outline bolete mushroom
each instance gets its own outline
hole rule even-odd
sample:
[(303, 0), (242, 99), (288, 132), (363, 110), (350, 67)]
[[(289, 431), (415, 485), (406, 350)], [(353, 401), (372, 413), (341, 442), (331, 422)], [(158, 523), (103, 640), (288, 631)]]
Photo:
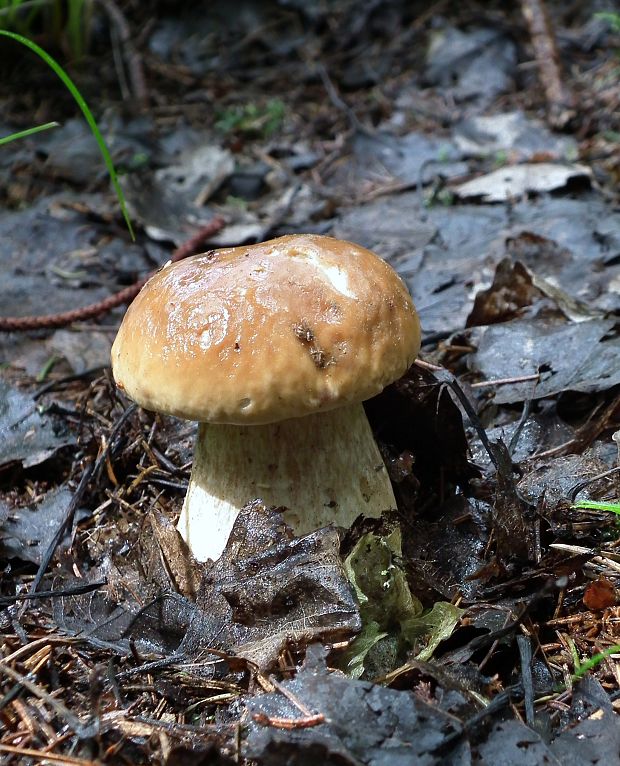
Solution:
[(415, 359), (420, 343), (419, 320), (405, 285), (388, 264), (370, 251), (352, 243), (317, 235), (290, 235), (259, 244), (212, 251), (162, 268), (149, 280), (126, 313), (112, 349), (113, 374), (119, 387), (144, 408), (200, 422), (189, 486), (177, 528), (198, 560), (217, 559), (222, 553), (238, 513), (246, 503), (258, 497), (267, 505), (285, 506), (285, 521), (300, 535), (331, 523), (348, 528), (358, 516), (377, 517), (395, 505), (392, 487), (361, 403), (403, 374)]

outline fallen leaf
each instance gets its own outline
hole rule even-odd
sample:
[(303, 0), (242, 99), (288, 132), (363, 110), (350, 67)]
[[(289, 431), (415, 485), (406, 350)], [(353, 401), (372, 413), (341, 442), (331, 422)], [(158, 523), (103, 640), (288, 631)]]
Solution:
[[(363, 675), (367, 665), (371, 664), (373, 676), (386, 675), (399, 661), (403, 662), (405, 653), (414, 650), (416, 659), (426, 660), (431, 657), (438, 644), (452, 633), (462, 614), (462, 610), (446, 602), (436, 602), (430, 610), (425, 612), (422, 603), (411, 592), (404, 572), (399, 563), (402, 556), (400, 530), (396, 529), (386, 537), (371, 532), (362, 536), (345, 561), (345, 569), (359, 599), (363, 630), (342, 655), (341, 665), (351, 677), (357, 678)], [(390, 647), (381, 647), (381, 642), (389, 636)], [(381, 665), (387, 661), (392, 666)]]
[(465, 199), (478, 197), (485, 202), (501, 202), (521, 197), (530, 192), (547, 192), (562, 188), (570, 181), (577, 178), (588, 179), (592, 176), (590, 169), (586, 166), (578, 164), (567, 165), (548, 163), (529, 163), (504, 167), (454, 187), (453, 191), (460, 197)]
[(594, 611), (601, 610), (615, 605), (617, 601), (617, 596), (615, 587), (613, 582), (602, 576), (587, 585), (583, 598), (583, 603), (589, 610)]
[(41, 463), (61, 448), (75, 443), (75, 437), (68, 430), (64, 422), (45, 413), (32, 397), (13, 388), (7, 383), (0, 379), (0, 466), (15, 461), (21, 461), (25, 468)]

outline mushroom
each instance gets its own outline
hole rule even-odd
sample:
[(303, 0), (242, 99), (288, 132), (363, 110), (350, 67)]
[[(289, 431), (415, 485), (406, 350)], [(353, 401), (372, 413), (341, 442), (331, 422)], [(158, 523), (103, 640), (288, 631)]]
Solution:
[(420, 323), (405, 285), (388, 264), (372, 252), (352, 243), (318, 235), (290, 235), (259, 244), (213, 251), (164, 266), (147, 283), (127, 311), (112, 349), (113, 373), (118, 386), (144, 408), (199, 422), (193, 466), (178, 528), (197, 561), (216, 560), (221, 555), (240, 509), (251, 500), (259, 498), (267, 505), (284, 506), (284, 518), (298, 536), (332, 523), (348, 529), (358, 516), (377, 517), (396, 506), (392, 486), (361, 403), (401, 376), (414, 361), (420, 346)]

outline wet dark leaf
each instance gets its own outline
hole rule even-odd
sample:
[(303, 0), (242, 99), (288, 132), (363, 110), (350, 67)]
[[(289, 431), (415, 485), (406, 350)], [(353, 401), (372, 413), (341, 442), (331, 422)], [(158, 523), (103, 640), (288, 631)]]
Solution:
[(398, 136), (385, 132), (372, 135), (360, 133), (355, 136), (352, 147), (353, 155), (348, 163), (339, 169), (335, 176), (329, 180), (333, 184), (338, 184), (358, 194), (366, 188), (370, 191), (376, 186), (403, 183), (414, 187), (426, 184), (438, 177), (447, 178), (463, 175), (467, 172), (467, 165), (461, 161), (461, 155), (458, 149), (449, 141), (430, 138), (418, 133), (410, 133), (405, 136)]
[[(78, 302), (83, 305), (107, 297), (110, 291), (109, 285), (102, 284), (102, 276), (115, 278), (119, 262), (118, 258), (107, 264), (96, 247), (99, 239), (99, 224), (70, 209), (70, 198), (63, 197), (63, 205), (53, 199), (43, 199), (25, 210), (0, 212), (0, 259), (4, 270), (0, 288), (0, 304), (3, 316), (22, 316), (73, 310)], [(130, 245), (121, 240), (126, 259), (146, 270), (150, 267), (139, 247)], [(85, 210), (91, 203), (95, 209), (101, 204), (99, 197), (80, 194), (79, 201)], [(0, 336), (1, 349), (7, 340)]]
[(403, 526), (403, 548), (408, 567), (408, 578), (413, 592), (430, 601), (436, 601), (438, 597), (450, 600), (461, 594), (467, 601), (473, 598), (479, 585), (473, 578), (485, 565), (484, 553), (487, 541), (491, 510), (489, 506), (481, 502), (471, 501), (462, 496), (457, 496), (442, 504), (432, 506), (431, 518), (416, 518), (414, 524)]
[(562, 766), (563, 762), (554, 756), (550, 748), (546, 745), (541, 736), (523, 723), (515, 720), (510, 720), (495, 724), (486, 740), (478, 746), (477, 751), (481, 763), (497, 766), (542, 766)]
[(583, 483), (607, 471), (607, 465), (599, 459), (587, 454), (550, 458), (531, 467), (518, 484), (518, 491), (530, 504), (535, 505), (544, 500), (546, 506), (553, 508), (563, 501), (565, 504), (580, 500), (592, 499), (607, 491), (609, 486), (604, 479), (589, 483), (581, 489)]
[(62, 329), (55, 332), (45, 345), (50, 349), (49, 353), (64, 357), (69, 364), (73, 372), (80, 374), (87, 370), (99, 367), (110, 366), (110, 352), (114, 335), (110, 332), (95, 331), (91, 332), (82, 331), (78, 332)]
[(574, 693), (572, 710), (573, 714), (580, 717), (584, 714), (588, 716), (577, 723), (566, 728), (552, 743), (550, 747), (562, 766), (599, 766), (603, 764), (611, 764), (618, 760), (618, 753), (620, 753), (620, 717), (615, 713), (609, 697), (597, 680), (589, 676), (580, 681)]
[(525, 160), (531, 159), (536, 155), (543, 154), (548, 157), (558, 159), (573, 159), (577, 153), (577, 142), (571, 137), (554, 134), (541, 122), (527, 117), (520, 111), (469, 117), (456, 127), (454, 138), (460, 149), (468, 154), (487, 156), (502, 152), (509, 153), (510, 158)]
[(156, 593), (157, 599), (140, 613), (131, 629), (131, 638), (145, 640), (152, 646), (160, 645), (165, 652), (174, 650), (192, 658), (210, 647), (248, 659), (262, 667), (269, 667), (288, 643), (304, 646), (313, 641), (333, 642), (349, 638), (360, 629), (358, 608), (339, 555), (339, 536), (333, 528), (323, 528), (301, 538), (294, 538), (282, 521), (280, 513), (255, 502), (245, 507), (238, 517), (222, 557), (215, 563), (205, 565), (195, 601), (181, 595), (177, 584), (180, 573), (192, 565), (191, 557), (183, 545), (175, 549), (170, 567), (163, 557), (164, 548), (172, 549), (168, 536), (177, 530), (169, 530), (163, 536), (161, 526), (155, 540), (149, 530), (143, 537), (149, 582), (140, 591)]
[[(301, 712), (281, 693), (262, 695), (246, 702), (250, 717), (243, 754), (247, 757), (257, 759), (262, 766), (326, 764), (353, 766), (368, 764), (375, 766), (399, 766), (467, 763), (459, 759), (459, 748), (452, 754), (448, 742), (462, 730), (459, 720), (408, 692), (401, 692), (364, 682), (352, 680), (335, 673), (328, 674), (324, 668), (315, 666), (302, 669), (293, 680), (284, 682), (283, 686), (311, 711), (325, 716), (325, 723), (309, 728), (294, 730), (285, 730), (257, 722), (253, 717), (259, 715), (280, 718), (300, 718)], [(441, 752), (444, 746), (448, 754)]]
[(168, 165), (157, 170), (144, 169), (128, 178), (134, 214), (146, 228), (151, 237), (156, 240), (171, 240), (178, 246), (209, 221), (212, 215), (205, 205), (212, 194), (234, 170), (234, 161), (230, 152), (215, 145), (208, 136), (194, 134), (192, 140), (193, 145), (186, 147), (179, 158), (168, 158)]
[(520, 378), (540, 373), (540, 380), (527, 380), (499, 386), (495, 389), (494, 400), (497, 404), (541, 398), (569, 390), (587, 392), (604, 391), (620, 383), (620, 339), (606, 337), (614, 325), (613, 320), (595, 319), (579, 323), (561, 322), (555, 319), (540, 317), (536, 319), (516, 320), (486, 327), (477, 352), (469, 357), (470, 369), (479, 373), (486, 379)]
[[(125, 634), (143, 603), (139, 602), (136, 597), (142, 585), (138, 577), (124, 577), (110, 561), (106, 559), (101, 566), (91, 569), (88, 573), (88, 577), (77, 582), (82, 585), (85, 579), (92, 582), (107, 580), (107, 587), (85, 595), (77, 595), (52, 601), (52, 612), (54, 621), (61, 631), (69, 635), (76, 635), (96, 646), (101, 645), (113, 646), (116, 653), (121, 657), (130, 651)], [(72, 575), (65, 575), (54, 579), (54, 585), (56, 589), (66, 588), (76, 584), (75, 579)], [(148, 599), (148, 591), (140, 592), (140, 598)]]
[(427, 60), (426, 78), (431, 82), (447, 88), (458, 101), (480, 99), (484, 104), (495, 96), (511, 87), (516, 69), (517, 57), (514, 42), (500, 31), (489, 28), (472, 28), (465, 32), (450, 26), (435, 33), (430, 45)]
[(20, 460), (25, 468), (42, 463), (61, 448), (75, 443), (75, 437), (68, 430), (66, 424), (40, 411), (38, 406), (32, 397), (13, 388), (7, 383), (0, 379), (0, 465)]
[[(574, 437), (574, 430), (559, 417), (555, 403), (551, 401), (539, 402), (539, 411), (529, 416), (521, 427), (519, 419), (512, 420), (508, 423), (487, 429), (487, 435), (490, 441), (496, 441), (500, 439), (510, 448), (512, 460), (517, 464), (528, 459), (536, 453), (567, 443)], [(488, 474), (494, 471), (488, 453), (482, 444), (477, 434), (470, 428), (468, 432), (470, 448), (472, 456), (472, 462), (483, 469), (484, 473)]]
[[(16, 558), (39, 565), (43, 556), (62, 522), (72, 498), (72, 491), (62, 487), (49, 492), (35, 505), (9, 510), (5, 506), (5, 514), (1, 513), (3, 504), (0, 501), (0, 517), (5, 517), (0, 526), (0, 554), (5, 558)], [(60, 545), (61, 549), (69, 544), (73, 536), (71, 532)], [(75, 515), (77, 519), (84, 518), (85, 513)]]

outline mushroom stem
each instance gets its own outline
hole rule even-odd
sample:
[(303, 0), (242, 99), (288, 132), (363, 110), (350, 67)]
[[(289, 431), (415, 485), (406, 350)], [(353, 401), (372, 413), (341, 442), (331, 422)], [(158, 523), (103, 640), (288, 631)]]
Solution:
[(244, 426), (200, 423), (190, 483), (177, 527), (198, 561), (220, 558), (240, 509), (250, 501), (259, 498), (267, 505), (286, 506), (284, 518), (296, 535), (302, 535), (331, 523), (348, 529), (358, 516), (379, 517), (384, 511), (397, 507), (388, 475), (361, 403), (324, 412), (264, 425)]

